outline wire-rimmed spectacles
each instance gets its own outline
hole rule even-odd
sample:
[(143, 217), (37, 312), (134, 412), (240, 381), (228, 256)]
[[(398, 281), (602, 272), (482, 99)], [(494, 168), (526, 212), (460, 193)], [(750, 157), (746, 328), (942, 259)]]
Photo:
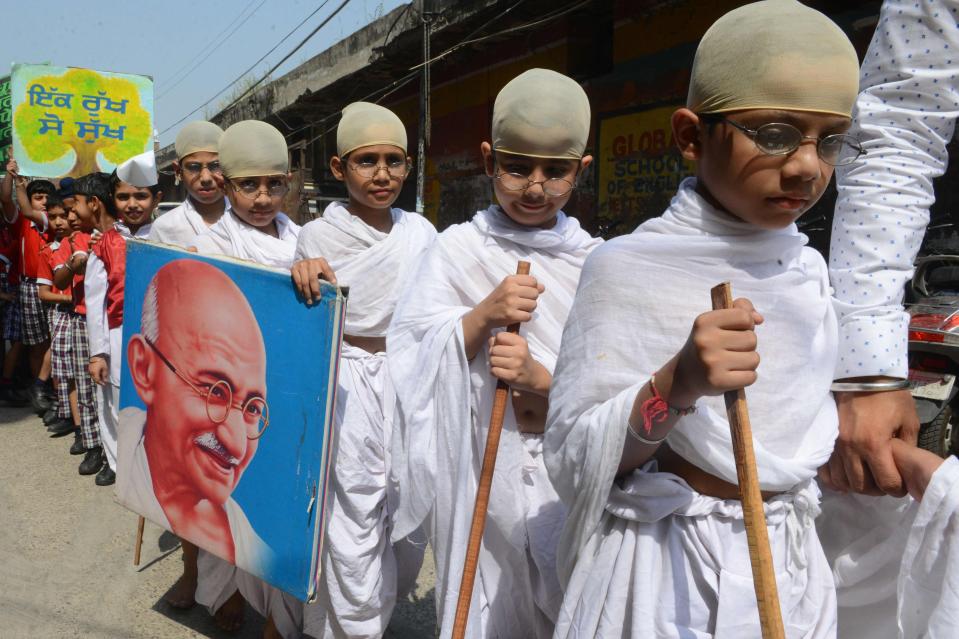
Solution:
[(205, 163), (191, 161), (183, 164), (181, 168), (186, 173), (193, 175), (200, 175), (204, 169), (208, 170), (211, 174), (222, 174), (222, 169), (219, 161), (213, 161)]
[(559, 197), (568, 194), (574, 187), (573, 183), (563, 178), (551, 178), (544, 180), (533, 180), (528, 176), (512, 172), (498, 172), (493, 177), (499, 181), (503, 188), (509, 191), (525, 191), (535, 184), (541, 185), (545, 194), (552, 197)]
[(821, 160), (833, 166), (845, 166), (854, 162), (866, 153), (857, 137), (846, 134), (833, 134), (821, 137), (807, 136), (794, 126), (786, 123), (768, 123), (753, 129), (729, 119), (723, 117), (715, 119), (726, 123), (752, 138), (758, 150), (768, 155), (782, 156), (791, 154), (798, 149), (804, 140), (809, 139), (816, 140), (817, 155)]
[(410, 163), (406, 159), (400, 160), (390, 161), (385, 164), (380, 164), (372, 162), (354, 162), (347, 159), (347, 164), (356, 174), (365, 179), (372, 179), (378, 174), (380, 170), (385, 170), (389, 177), (398, 179), (406, 177), (411, 169)]
[(261, 188), (260, 184), (253, 180), (245, 180), (237, 184), (234, 180), (229, 180), (234, 190), (252, 200), (259, 196), (260, 192), (265, 192), (270, 198), (280, 198), (285, 196), (289, 191), (289, 187), (285, 180), (280, 180), (270, 181), (265, 189)]
[(167, 368), (191, 388), (194, 393), (205, 399), (207, 416), (215, 424), (221, 424), (226, 421), (231, 407), (239, 410), (247, 427), (247, 438), (251, 440), (259, 439), (269, 426), (269, 408), (264, 398), (255, 396), (248, 399), (242, 404), (233, 403), (234, 392), (230, 384), (226, 381), (221, 379), (207, 386), (205, 391), (192, 382), (176, 368), (174, 364), (162, 353), (151, 339), (144, 337), (145, 341), (158, 356)]

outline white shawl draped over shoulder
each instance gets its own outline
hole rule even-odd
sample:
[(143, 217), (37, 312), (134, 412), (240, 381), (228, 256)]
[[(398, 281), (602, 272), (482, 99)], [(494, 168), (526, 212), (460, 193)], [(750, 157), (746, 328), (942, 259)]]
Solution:
[(287, 269), (292, 266), (300, 227), (283, 213), (277, 213), (275, 221), (279, 237), (274, 237), (242, 222), (232, 210), (225, 212), (218, 222), (192, 240), (191, 246), (196, 247), (201, 254), (226, 256), (249, 260), (263, 265)]
[(347, 306), (345, 334), (367, 337), (385, 337), (401, 287), (421, 253), (428, 247), (436, 236), (436, 231), (432, 224), (421, 215), (392, 208), (393, 228), (387, 233), (379, 231), (352, 214), (342, 204), (334, 202), (328, 206), (321, 217), (305, 225), (299, 236), (296, 253), (296, 260), (318, 257), (327, 259), (334, 271), (339, 285), (350, 287), (349, 302)]
[[(400, 488), (393, 539), (400, 539), (412, 532), (431, 514), (431, 538), (437, 562), (437, 601), (445, 637), (451, 627), (496, 381), (489, 371), (487, 346), (471, 362), (466, 359), (461, 319), (516, 270), (519, 259), (531, 261), (531, 273), (546, 288), (531, 319), (519, 331), (527, 339), (532, 356), (551, 372), (557, 356), (561, 333), (586, 256), (602, 242), (582, 231), (577, 220), (560, 212), (552, 229), (525, 228), (511, 221), (496, 205), (475, 215), (472, 221), (450, 227), (440, 235), (413, 272), (401, 296), (387, 338), (387, 358), (402, 413), (393, 434), (393, 475)], [(522, 588), (513, 588), (511, 583), (527, 580), (525, 501), (523, 491), (524, 442), (508, 405), (492, 486), (486, 533), (473, 605), (479, 607), (476, 593), (488, 588), (488, 597), (499, 588), (506, 603), (489, 601), (514, 619), (495, 619), (500, 636), (517, 636), (517, 619), (527, 618), (531, 605)]]
[[(761, 361), (757, 383), (747, 389), (759, 478), (763, 490), (787, 491), (811, 479), (830, 455), (837, 433), (837, 412), (829, 390), (836, 360), (837, 324), (829, 292), (826, 266), (820, 254), (804, 246), (807, 240), (793, 225), (779, 231), (764, 231), (713, 209), (695, 190), (695, 178), (685, 180), (663, 216), (644, 223), (631, 234), (608, 242), (587, 260), (563, 339), (562, 349), (551, 390), (545, 447), (546, 463), (556, 489), (570, 510), (559, 553), (561, 579), (565, 585), (578, 561), (591, 561), (584, 547), (595, 533), (610, 501), (633, 506), (618, 508), (619, 515), (649, 522), (649, 505), (630, 488), (638, 472), (614, 484), (634, 398), (643, 384), (684, 345), (696, 316), (711, 309), (710, 288), (730, 280), (734, 297), (748, 297), (766, 320), (756, 330)], [(699, 400), (697, 413), (682, 418), (668, 437), (669, 446), (688, 461), (729, 483), (738, 482), (722, 396)]]
[[(179, 206), (157, 217), (149, 231), (148, 240), (183, 247), (190, 245), (196, 236), (206, 231), (208, 227), (195, 207), (191, 198), (187, 197)], [(229, 200), (224, 197), (224, 215), (230, 211), (231, 207)]]

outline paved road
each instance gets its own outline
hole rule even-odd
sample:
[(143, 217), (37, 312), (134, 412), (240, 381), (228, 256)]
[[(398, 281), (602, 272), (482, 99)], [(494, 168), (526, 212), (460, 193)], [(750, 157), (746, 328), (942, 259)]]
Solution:
[[(248, 608), (245, 628), (234, 634), (220, 632), (206, 612), (198, 607), (186, 612), (172, 609), (161, 598), (180, 573), (180, 555), (175, 537), (147, 522), (140, 568), (132, 565), (137, 516), (114, 502), (112, 489), (94, 486), (93, 477), (81, 477), (76, 473), (80, 458), (67, 454), (73, 437), (49, 439), (39, 419), (27, 410), (0, 406), (0, 637), (21, 638), (38, 637), (144, 639), (202, 637), (240, 639), (260, 637), (264, 620)], [(421, 573), (416, 593), (398, 605), (388, 637), (395, 639), (426, 639), (435, 635), (432, 592), (433, 572), (429, 557)]]

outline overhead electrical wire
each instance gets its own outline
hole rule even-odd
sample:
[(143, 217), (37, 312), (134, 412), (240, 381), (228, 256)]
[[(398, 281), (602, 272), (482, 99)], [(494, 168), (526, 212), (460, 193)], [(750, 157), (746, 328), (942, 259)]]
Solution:
[[(589, 4), (592, 0), (582, 0), (552, 13), (532, 21), (480, 37), (471, 39), (475, 34), (493, 22), (499, 20), (526, 0), (518, 0), (517, 2), (468, 34), (465, 40), (449, 48), (428, 60), (412, 67), (407, 74), (388, 85), (372, 92), (359, 100), (367, 101), (376, 96), (376, 102), (380, 101), (420, 76), (419, 69), (443, 58), (458, 49), (469, 44), (473, 44), (545, 24)], [(287, 136), (310, 126), (322, 123), (340, 113), (336, 111), (293, 132)], [(312, 138), (306, 144), (311, 144), (335, 129), (337, 125), (333, 125)]]
[[(171, 130), (208, 105), (215, 99), (245, 77), (271, 54), (330, 1), (324, 0), (321, 4), (282, 38), (264, 55), (235, 79), (222, 89), (174, 123), (161, 131), (161, 135)], [(326, 18), (307, 38), (311, 37), (346, 5), (351, 0), (344, 0), (331, 15)], [(257, 84), (270, 74), (268, 73), (255, 84)], [(296, 47), (302, 47), (306, 39)]]
[(351, 0), (344, 0), (332, 13), (311, 32), (291, 51), (279, 61), (258, 80), (247, 88), (244, 92), (222, 110), (227, 110), (239, 102), (248, 95), (262, 82), (267, 78), (309, 41), (318, 31), (332, 20)]
[[(158, 100), (168, 94), (188, 77), (214, 53), (225, 43), (265, 4), (266, 0), (261, 0), (259, 4), (223, 38), (219, 39), (221, 35), (227, 31), (225, 30), (213, 40), (199, 53), (195, 56), (195, 60), (191, 60), (192, 64), (184, 75), (178, 78), (172, 85), (163, 87), (163, 91), (156, 96), (157, 101)], [(257, 0), (252, 0), (238, 17), (244, 13)], [(176, 77), (186, 66), (186, 65), (170, 77), (171, 79)], [(215, 46), (207, 52), (205, 49), (215, 42)], [(228, 29), (236, 22), (236, 18), (227, 28)]]
[[(493, 22), (500, 19), (526, 0), (518, 1), (467, 35), (465, 40), (456, 44), (430, 59), (413, 66), (407, 74), (388, 85), (372, 92), (359, 100), (367, 101), (375, 97), (377, 102), (403, 87), (420, 75), (418, 70), (425, 65), (441, 60), (460, 48), (545, 24), (570, 13), (592, 2), (594, 0), (581, 0), (547, 15), (532, 21), (504, 29), (497, 32), (476, 38), (472, 38), (473, 35)], [(351, 0), (345, 0), (340, 6), (295, 48), (268, 72), (223, 110), (227, 110), (239, 102), (300, 48)], [(208, 104), (219, 95), (230, 87), (226, 87), (211, 98), (162, 132), (165, 133), (185, 120), (191, 115)], [(301, 130), (324, 122), (337, 115), (338, 111), (288, 133), (287, 137)], [(306, 144), (310, 144), (335, 129), (335, 124), (310, 139)], [(288, 34), (283, 40), (288, 39)]]

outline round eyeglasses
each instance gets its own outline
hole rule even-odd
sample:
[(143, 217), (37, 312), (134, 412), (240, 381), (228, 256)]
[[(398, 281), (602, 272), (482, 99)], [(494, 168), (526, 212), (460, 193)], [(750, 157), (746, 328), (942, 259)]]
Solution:
[(248, 399), (242, 404), (233, 403), (234, 392), (232, 387), (226, 380), (218, 380), (211, 384), (206, 386), (206, 391), (199, 387), (182, 374), (149, 338), (144, 337), (145, 341), (159, 357), (166, 367), (191, 388), (194, 393), (205, 399), (207, 415), (211, 422), (218, 425), (226, 421), (232, 408), (239, 409), (247, 428), (247, 439), (255, 440), (261, 437), (269, 425), (269, 408), (264, 398), (255, 396)]
[(719, 121), (725, 122), (753, 139), (757, 149), (768, 155), (788, 155), (796, 151), (805, 139), (816, 140), (817, 155), (821, 160), (833, 166), (845, 166), (854, 162), (865, 153), (858, 138), (847, 134), (833, 134), (821, 137), (806, 136), (795, 126), (784, 123), (770, 123), (764, 124), (755, 129), (750, 128), (726, 118), (720, 118)]
[(494, 178), (499, 181), (502, 187), (508, 191), (525, 191), (535, 184), (540, 184), (546, 196), (555, 197), (564, 196), (570, 192), (574, 187), (573, 183), (568, 180), (561, 178), (552, 178), (544, 180), (533, 180), (528, 176), (519, 173), (507, 172), (499, 172), (494, 175)]
[(389, 178), (403, 178), (407, 176), (411, 168), (410, 164), (405, 159), (390, 161), (386, 164), (380, 164), (372, 162), (357, 162), (347, 161), (348, 166), (359, 176), (366, 179), (372, 179), (378, 174), (381, 169), (386, 171)]
[(259, 183), (253, 180), (244, 180), (238, 184), (231, 179), (230, 182), (236, 192), (240, 193), (251, 200), (257, 198), (261, 192), (265, 192), (270, 198), (280, 198), (286, 195), (289, 191), (289, 185), (283, 180), (270, 181), (265, 189), (261, 188)]
[(213, 161), (208, 163), (194, 162), (187, 162), (182, 165), (182, 170), (186, 173), (193, 175), (200, 175), (204, 169), (208, 170), (211, 174), (222, 174), (222, 170), (219, 161)]

